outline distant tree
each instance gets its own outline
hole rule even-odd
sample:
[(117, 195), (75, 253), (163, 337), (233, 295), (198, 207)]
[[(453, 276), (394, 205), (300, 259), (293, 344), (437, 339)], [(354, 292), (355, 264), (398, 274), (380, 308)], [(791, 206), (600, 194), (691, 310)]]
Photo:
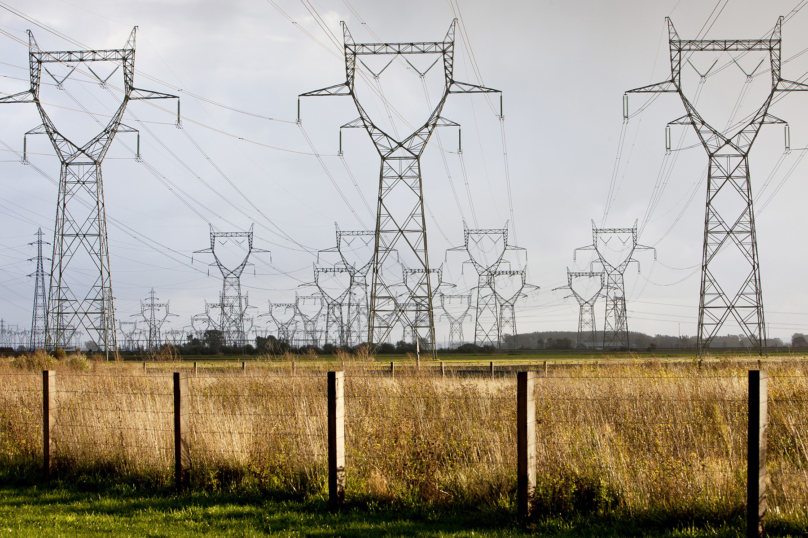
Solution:
[(792, 336), (792, 347), (797, 348), (804, 348), (808, 347), (808, 342), (805, 337), (802, 333), (794, 333)]

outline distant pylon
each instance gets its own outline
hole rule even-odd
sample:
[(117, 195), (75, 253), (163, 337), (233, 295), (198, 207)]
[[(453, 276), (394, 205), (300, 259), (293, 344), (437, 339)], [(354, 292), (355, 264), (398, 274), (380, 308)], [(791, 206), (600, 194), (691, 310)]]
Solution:
[[(178, 316), (169, 312), (169, 302), (163, 303), (157, 303), (159, 299), (155, 297), (155, 290), (152, 288), (145, 303), (141, 300), (141, 313), (134, 316), (140, 315), (146, 322), (148, 326), (148, 331), (147, 350), (153, 351), (159, 348), (162, 343), (161, 330), (164, 323), (169, 316)], [(162, 310), (162, 318), (157, 312)]]
[[(412, 269), (403, 267), (402, 272), (404, 286), (408, 293), (400, 301), (405, 309), (414, 311), (413, 317), (415, 324), (410, 326), (403, 325), (403, 341), (416, 343), (417, 327), (427, 323), (428, 313), (426, 304), (422, 302), (415, 305), (410, 305), (409, 301), (417, 301), (414, 287), (417, 283), (422, 281), (425, 270), (421, 268), (416, 268)], [(433, 275), (430, 278), (432, 293), (432, 301), (434, 305), (434, 299), (441, 291), (441, 287), (456, 287), (455, 285), (443, 282), (443, 271), (442, 266), (436, 269), (427, 270)]]
[[(244, 269), (249, 263), (249, 258), (252, 253), (269, 252), (265, 250), (253, 248), (253, 226), (246, 232), (216, 232), (211, 224), (210, 229), (210, 248), (197, 251), (194, 253), (211, 253), (214, 257), (214, 262), (209, 265), (218, 267), (222, 275), (223, 285), (219, 304), (210, 306), (217, 306), (220, 310), (220, 318), (216, 324), (221, 332), (226, 346), (243, 347), (248, 344), (245, 323), (245, 317), (249, 304), (247, 294), (242, 295), (240, 279)], [(241, 245), (246, 242), (246, 253), (238, 263), (226, 265), (223, 261), (224, 253), (217, 253), (217, 242), (220, 248), (226, 244), (230, 239)]]
[[(567, 277), (568, 285), (556, 289), (564, 289), (568, 290), (573, 294), (566, 297), (575, 297), (579, 305), (579, 318), (577, 339), (576, 346), (579, 349), (594, 349), (597, 345), (597, 340), (595, 310), (595, 305), (597, 300), (601, 295), (605, 282), (605, 273), (601, 272), (571, 272), (567, 267)], [(600, 285), (595, 293), (585, 297), (575, 290), (573, 283), (578, 279), (598, 279)]]
[[(592, 221), (593, 244), (575, 249), (575, 254), (579, 250), (594, 250), (599, 258), (591, 263), (600, 263), (606, 275), (606, 289), (605, 293), (606, 305), (604, 328), (604, 349), (614, 348), (621, 349), (630, 349), (630, 344), (624, 282), (624, 273), (628, 265), (633, 262), (637, 264), (639, 273), (640, 266), (639, 261), (631, 258), (636, 250), (653, 250), (656, 260), (656, 250), (652, 247), (638, 245), (637, 222), (630, 228), (600, 228)], [(619, 250), (604, 250), (613, 238), (618, 239), (621, 243)]]
[[(497, 90), (455, 81), (453, 75), (456, 19), (442, 42), (377, 43), (365, 44), (355, 43), (344, 22), (343, 29), (346, 82), (304, 94), (300, 96), (351, 96), (360, 116), (342, 128), (365, 128), (382, 159), (377, 200), (376, 233), (369, 317), (368, 340), (372, 346), (386, 341), (397, 324), (414, 327), (421, 348), (436, 357), (432, 286), (430, 278), (420, 158), (435, 128), (442, 126), (460, 126), (440, 116), (449, 94), (493, 93)], [(426, 122), (403, 140), (397, 140), (376, 125), (360, 103), (354, 87), (357, 56), (370, 55), (411, 55), (415, 54), (439, 54), (443, 60), (444, 88), (442, 97)], [(424, 270), (419, 281), (412, 288), (405, 304), (401, 303), (389, 270), (386, 275), (384, 268), (395, 248), (399, 250), (408, 266)], [(423, 77), (429, 69), (419, 74)], [(425, 311), (426, 317), (418, 314)]]
[[(793, 91), (808, 91), (808, 85), (783, 79), (781, 75), (781, 32), (783, 20), (781, 15), (770, 35), (762, 39), (696, 40), (681, 40), (670, 19), (665, 18), (668, 26), (671, 75), (669, 80), (632, 90), (627, 93), (678, 93), (687, 114), (673, 121), (668, 125), (692, 125), (708, 155), (709, 161), (697, 339), (699, 354), (704, 353), (727, 319), (731, 316), (762, 355), (766, 349), (766, 334), (749, 162), (751, 148), (763, 124), (786, 124), (786, 150), (791, 149), (786, 121), (768, 113), (776, 94)], [(738, 126), (719, 131), (707, 123), (684, 94), (681, 82), (682, 63), (696, 51), (737, 52), (742, 56), (752, 51), (768, 52), (770, 61), (771, 89), (762, 106)], [(727, 277), (740, 270), (748, 271), (739, 288), (729, 290)], [(739, 265), (731, 256), (738, 253), (743, 257)], [(628, 118), (627, 107), (624, 103), (624, 116)], [(735, 64), (744, 71), (733, 57)], [(744, 72), (750, 81), (752, 76)]]
[(36, 271), (32, 274), (35, 278), (35, 288), (32, 319), (29, 344), (29, 350), (45, 349), (45, 334), (47, 301), (45, 283), (44, 259), (50, 261), (50, 258), (43, 258), (43, 245), (50, 245), (50, 243), (44, 242), (42, 238), (44, 234), (40, 227), (35, 235), (37, 236), (37, 241), (28, 244), (37, 246)]
[[(110, 50), (42, 51), (29, 30), (29, 55), (30, 89), (1, 99), (0, 103), (35, 103), (43, 124), (25, 133), (31, 135), (47, 134), (61, 163), (58, 200), (46, 323), (46, 348), (69, 347), (75, 340), (73, 332), (84, 329), (94, 344), (108, 355), (116, 350), (116, 334), (101, 167), (102, 162), (117, 132), (138, 132), (120, 122), (129, 100), (179, 98), (171, 95), (139, 89), (133, 86), (136, 26), (123, 48)], [(46, 113), (40, 101), (40, 92), (43, 63), (56, 63), (72, 66), (72, 70), (57, 84), (60, 88), (79, 63), (114, 62), (123, 66), (123, 100), (103, 131), (81, 147), (63, 136)], [(95, 275), (85, 272), (91, 268)], [(26, 157), (24, 140), (24, 162)]]
[[(522, 292), (526, 287), (533, 290), (539, 290), (538, 286), (527, 284), (526, 280), (527, 276), (525, 268), (520, 270), (499, 270), (494, 272), (492, 281), (499, 308), (499, 331), (500, 345), (509, 336), (511, 340), (512, 350), (517, 348), (517, 334), (515, 306), (516, 300), (528, 296)], [(517, 281), (515, 286), (507, 287), (507, 281)]]
[[(440, 294), (441, 306), (450, 324), (449, 340), (448, 345), (450, 349), (455, 349), (464, 344), (463, 327), (463, 322), (467, 319), (471, 318), (469, 312), (472, 306), (471, 302), (472, 294), (456, 295), (450, 295)], [(464, 308), (459, 315), (454, 315), (447, 309), (447, 305), (458, 301)]]

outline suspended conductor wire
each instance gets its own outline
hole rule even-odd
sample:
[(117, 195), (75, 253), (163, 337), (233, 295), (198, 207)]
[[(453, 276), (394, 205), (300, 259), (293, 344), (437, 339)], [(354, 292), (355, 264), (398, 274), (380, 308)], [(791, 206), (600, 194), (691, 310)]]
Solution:
[(762, 204), (757, 211), (758, 215), (765, 209), (776, 195), (786, 183), (805, 156), (808, 152), (808, 148), (803, 148), (797, 160), (796, 160), (772, 193)]
[(345, 169), (354, 186), (369, 214), (371, 218), (375, 218), (375, 214), (371, 208), (367, 200), (359, 186), (352, 171), (349, 167), (346, 159), (345, 159), (343, 154), (340, 154), (339, 157), (343, 164)]
[(601, 227), (604, 226), (610, 210), (613, 200), (613, 196), (623, 150), (627, 128), (627, 122), (623, 121), (618, 143), (618, 146), (608, 192), (606, 206), (604, 210), (604, 214), (601, 221)]
[(504, 168), (507, 192), (510, 213), (511, 225), (513, 229), (514, 239), (515, 244), (518, 244), (517, 230), (516, 225), (513, 203), (508, 157), (507, 143), (506, 136), (504, 115), (499, 117), (500, 121), (501, 141), (502, 142), (503, 154)]

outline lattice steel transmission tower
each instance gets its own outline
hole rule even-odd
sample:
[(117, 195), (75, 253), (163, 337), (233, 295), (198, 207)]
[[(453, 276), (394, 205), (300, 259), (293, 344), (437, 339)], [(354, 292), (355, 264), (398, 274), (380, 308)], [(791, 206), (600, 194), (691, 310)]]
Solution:
[[(528, 296), (522, 292), (526, 287), (537, 291), (539, 287), (527, 283), (526, 269), (519, 270), (499, 270), (494, 273), (492, 278), (493, 286), (499, 308), (499, 318), (498, 328), (500, 344), (509, 336), (513, 345), (512, 349), (516, 349), (517, 345), (516, 339), (517, 335), (515, 304), (518, 299)], [(509, 286), (508, 282), (516, 284)]]
[[(471, 300), (472, 294), (458, 295), (449, 295), (441, 294), (441, 307), (450, 324), (449, 342), (448, 344), (450, 349), (455, 349), (464, 344), (463, 329), (463, 324), (466, 319), (471, 319), (469, 312), (472, 306)], [(460, 314), (453, 314), (447, 307), (447, 301), (450, 305), (453, 302), (458, 302), (462, 305), (463, 309)]]
[[(571, 272), (567, 267), (567, 278), (568, 282), (567, 286), (557, 288), (553, 291), (564, 289), (569, 290), (571, 294), (564, 298), (575, 297), (579, 305), (579, 313), (578, 332), (576, 346), (579, 349), (595, 349), (597, 345), (597, 336), (595, 312), (595, 306), (597, 299), (601, 297), (605, 281), (605, 273), (601, 272)], [(599, 287), (595, 293), (584, 296), (577, 291), (574, 286), (574, 282), (581, 279), (598, 279)]]
[[(70, 347), (74, 331), (84, 329), (94, 344), (108, 354), (116, 349), (116, 336), (101, 167), (102, 162), (117, 132), (138, 132), (120, 122), (129, 100), (178, 98), (177, 96), (139, 89), (133, 86), (136, 26), (123, 48), (110, 50), (42, 51), (29, 30), (29, 52), (30, 90), (1, 98), (0, 103), (35, 103), (43, 124), (25, 133), (29, 135), (47, 134), (61, 163), (61, 167), (51, 270), (48, 312), (46, 323), (46, 347)], [(54, 63), (63, 64), (74, 68), (58, 84), (60, 88), (78, 65), (93, 62), (113, 62), (123, 67), (123, 100), (103, 131), (81, 146), (67, 139), (55, 126), (39, 101), (43, 64)], [(89, 267), (98, 272), (87, 281), (85, 271)]]
[[(221, 331), (224, 345), (228, 346), (243, 347), (248, 344), (245, 323), (245, 316), (249, 306), (247, 294), (242, 295), (240, 279), (244, 269), (249, 263), (249, 258), (252, 253), (270, 252), (253, 247), (253, 226), (247, 232), (216, 232), (211, 224), (210, 229), (210, 248), (197, 251), (194, 253), (211, 253), (214, 257), (214, 262), (209, 266), (216, 266), (222, 274), (223, 286), (219, 303), (215, 305), (206, 305), (206, 312), (210, 308), (219, 308), (220, 316), (216, 326)], [(220, 251), (231, 240), (240, 245), (246, 244), (246, 252), (243, 256), (238, 253), (230, 264), (226, 262), (233, 253)]]
[[(293, 345), (297, 324), (297, 307), (296, 303), (274, 303), (268, 300), (269, 306), (269, 310), (267, 314), (263, 314), (260, 316), (269, 316), (275, 324), (277, 328), (277, 337), (279, 341), (285, 342), (290, 345)], [(281, 318), (279, 311), (282, 310), (285, 314), (291, 311), (292, 315), (286, 319)]]
[(510, 263), (504, 259), (505, 251), (525, 249), (508, 244), (508, 222), (503, 229), (468, 229), (464, 221), (464, 245), (452, 248), (446, 251), (463, 251), (467, 253), (469, 258), (465, 263), (471, 263), (477, 273), (478, 281), (475, 288), (476, 298), (475, 333), (474, 343), (480, 347), (487, 346), (499, 347), (500, 339), (500, 320), (498, 300), (495, 288), (495, 275), (502, 265)]
[[(45, 343), (46, 310), (47, 302), (45, 283), (44, 259), (50, 261), (50, 258), (43, 258), (43, 245), (51, 245), (41, 239), (44, 235), (40, 227), (35, 235), (37, 236), (37, 241), (28, 244), (37, 246), (36, 268), (35, 272), (31, 276), (35, 276), (35, 288), (31, 328), (30, 333), (29, 346), (30, 350), (45, 349)], [(28, 261), (33, 261), (33, 258)]]
[[(326, 312), (326, 320), (324, 334), (324, 344), (335, 343), (340, 346), (350, 345), (350, 339), (349, 330), (352, 317), (351, 307), (352, 306), (351, 296), (354, 286), (354, 276), (356, 272), (352, 267), (339, 266), (331, 267), (320, 267), (314, 265), (314, 282), (325, 302)], [(330, 275), (335, 278), (348, 278), (338, 290), (334, 290), (324, 284), (321, 280), (321, 275)], [(336, 329), (336, 338), (332, 338), (332, 334)], [(335, 341), (329, 342), (330, 339)]]
[[(163, 303), (159, 303), (159, 298), (156, 297), (154, 288), (152, 288), (145, 302), (141, 300), (141, 312), (132, 316), (141, 316), (148, 326), (148, 333), (146, 349), (150, 351), (158, 350), (162, 343), (161, 330), (163, 325), (169, 316), (179, 317), (169, 312), (169, 302)], [(162, 316), (159, 314), (162, 309)]]
[[(421, 268), (412, 268), (402, 267), (402, 274), (404, 286), (407, 292), (402, 296), (401, 301), (403, 308), (414, 311), (415, 325), (409, 326), (403, 325), (403, 341), (410, 341), (415, 344), (417, 334), (416, 327), (421, 326), (428, 322), (429, 313), (425, 310), (425, 306), (423, 302), (419, 302), (413, 305), (408, 304), (408, 301), (412, 301), (416, 292), (415, 287), (424, 280), (423, 274), (425, 270)], [(430, 283), (433, 284), (432, 288), (432, 301), (434, 304), (434, 299), (440, 292), (442, 286), (453, 287), (457, 287), (453, 284), (444, 283), (442, 279), (443, 273), (442, 266), (436, 269), (429, 269), (428, 272), (432, 274), (430, 278)], [(417, 344), (421, 345), (420, 339)]]
[[(368, 332), (368, 340), (371, 345), (385, 342), (397, 323), (413, 327), (422, 349), (430, 351), (435, 359), (436, 354), (432, 288), (430, 278), (420, 159), (435, 128), (441, 126), (459, 126), (440, 116), (449, 93), (494, 93), (498, 91), (453, 80), (455, 19), (442, 42), (376, 43), (355, 43), (344, 22), (342, 22), (346, 71), (346, 82), (304, 94), (300, 96), (351, 96), (360, 116), (342, 127), (366, 129), (382, 160), (379, 184)], [(426, 123), (402, 140), (397, 140), (374, 123), (361, 104), (355, 92), (354, 82), (357, 57), (365, 55), (411, 55), (416, 54), (439, 54), (443, 61), (444, 87), (442, 96)], [(424, 269), (423, 279), (415, 285), (405, 307), (400, 301), (393, 282), (384, 274), (383, 267), (395, 248), (401, 252), (408, 267)], [(419, 312), (429, 313), (422, 323)]]
[[(699, 352), (703, 353), (730, 315), (762, 355), (766, 350), (766, 333), (748, 154), (763, 124), (783, 124), (787, 123), (768, 112), (776, 95), (784, 92), (808, 90), (808, 85), (783, 79), (781, 75), (781, 29), (784, 18), (780, 16), (770, 36), (760, 39), (708, 40), (684, 40), (679, 37), (670, 19), (666, 18), (668, 27), (671, 74), (670, 80), (631, 90), (627, 93), (678, 93), (687, 113), (668, 125), (692, 125), (708, 156), (707, 194), (697, 340)], [(762, 105), (740, 126), (721, 132), (707, 123), (684, 94), (681, 82), (682, 63), (693, 53), (698, 51), (739, 52), (761, 51), (769, 54), (771, 77), (771, 90)], [(739, 252), (748, 272), (739, 289), (725, 290), (728, 280), (726, 275), (739, 269), (736, 262), (729, 267), (721, 267), (721, 260), (735, 260), (730, 256)]]
[[(606, 302), (603, 348), (630, 349), (630, 344), (624, 282), (624, 272), (631, 262), (637, 263), (639, 273), (640, 267), (639, 261), (633, 258), (634, 252), (638, 250), (653, 250), (656, 260), (656, 250), (652, 247), (638, 245), (637, 222), (630, 228), (600, 228), (592, 221), (593, 244), (575, 249), (575, 254), (580, 250), (593, 250), (599, 258), (591, 263), (600, 264), (605, 274), (606, 284), (605, 298)], [(611, 249), (609, 242), (615, 239), (621, 242), (618, 250)]]

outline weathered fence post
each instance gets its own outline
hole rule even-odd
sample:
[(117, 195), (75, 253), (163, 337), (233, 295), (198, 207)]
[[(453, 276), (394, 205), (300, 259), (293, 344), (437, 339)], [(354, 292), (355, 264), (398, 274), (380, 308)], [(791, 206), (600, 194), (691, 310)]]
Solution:
[(494, 377), (494, 363), (492, 360), (490, 363), (490, 373), (492, 380)]
[(548, 373), (548, 365), (546, 359), (544, 362), (544, 377), (547, 377)]
[(394, 363), (395, 362), (391, 361), (390, 366), (390, 370), (391, 378), (394, 377), (395, 370)]
[(143, 361), (143, 373), (146, 374), (147, 372), (147, 365), (146, 361)]
[(763, 370), (749, 370), (748, 387), (748, 467), (747, 490), (747, 534), (748, 538), (763, 536), (763, 528), (764, 518), (767, 508), (766, 480), (767, 476), (766, 462), (767, 444), (767, 371)]
[(338, 507), (343, 504), (345, 495), (344, 429), (344, 372), (328, 372), (328, 457), (329, 479), (329, 501), (332, 507)]
[(182, 491), (189, 486), (190, 455), (189, 450), (189, 439), (190, 435), (189, 420), (188, 378), (187, 372), (174, 372), (173, 376), (174, 400), (174, 433), (175, 455), (175, 484), (178, 491)]
[(196, 361), (192, 364), (194, 364), (194, 375), (195, 377), (198, 376), (198, 364)]
[(51, 436), (56, 417), (55, 385), (56, 379), (56, 372), (51, 370), (43, 370), (43, 466), (45, 481), (50, 480), (51, 460)]
[(293, 359), (291, 366), (292, 366), (292, 375), (295, 376), (296, 376), (296, 363)]
[(442, 360), (440, 366), (441, 370), (441, 374), (442, 378), (445, 378), (445, 364)]
[(517, 416), (518, 442), (518, 514), (520, 518), (525, 518), (531, 515), (536, 484), (536, 431), (534, 381), (536, 377), (536, 372), (518, 372)]
[(242, 372), (245, 376), (247, 372), (247, 365), (246, 361), (242, 361)]

